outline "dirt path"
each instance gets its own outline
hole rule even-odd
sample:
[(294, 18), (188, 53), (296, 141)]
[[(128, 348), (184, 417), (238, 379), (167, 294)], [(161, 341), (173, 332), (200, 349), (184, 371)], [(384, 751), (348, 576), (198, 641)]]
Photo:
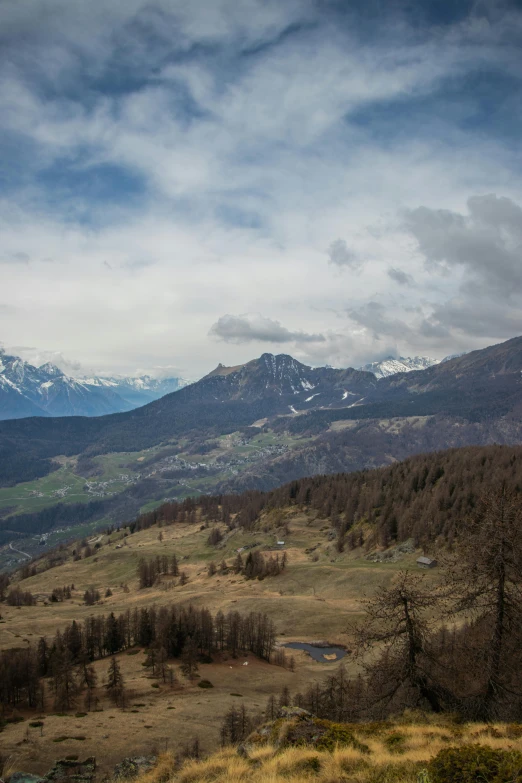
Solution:
[(29, 559), (30, 560), (32, 559), (30, 555), (27, 553), (14, 547), (13, 547), (12, 543), (9, 543), (9, 548), (13, 551), (23, 555)]

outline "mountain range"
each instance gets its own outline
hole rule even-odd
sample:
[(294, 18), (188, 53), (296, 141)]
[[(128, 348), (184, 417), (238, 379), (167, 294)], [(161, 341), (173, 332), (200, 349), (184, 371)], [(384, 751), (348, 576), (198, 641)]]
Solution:
[(0, 420), (39, 416), (97, 416), (131, 410), (148, 403), (182, 387), (186, 382), (180, 378), (155, 379), (147, 375), (139, 377), (108, 377), (74, 378), (67, 375), (50, 362), (36, 367), (16, 356), (9, 355), (0, 347)]
[[(286, 355), (267, 354), (234, 368), (221, 365), (202, 379), (135, 410), (100, 417), (30, 418), (0, 422), (0, 488), (0, 532), (0, 542), (11, 536), (96, 520), (122, 521), (166, 499), (198, 494), (272, 488), (303, 476), (364, 469), (389, 464), (414, 454), (460, 446), (522, 443), (522, 336), (427, 367), (378, 378), (371, 372), (355, 369), (311, 368)], [(56, 496), (57, 477), (45, 498), (45, 476), (61, 476), (65, 464), (70, 465)], [(6, 489), (26, 481), (24, 492)], [(42, 498), (35, 506), (31, 492)]]
[(440, 360), (428, 357), (414, 356), (416, 357), (404, 357), (400, 356), (397, 358), (389, 356), (383, 360), (366, 364), (359, 369), (373, 373), (378, 379), (399, 373), (425, 369), (436, 364), (440, 363)]
[[(4, 420), (38, 416), (54, 417), (73, 416), (98, 416), (128, 411), (147, 404), (188, 384), (185, 379), (178, 377), (156, 379), (148, 375), (133, 377), (109, 376), (71, 377), (50, 362), (37, 367), (17, 356), (9, 355), (0, 347), (0, 420)], [(400, 373), (424, 369), (438, 363), (438, 360), (425, 357), (390, 357), (381, 361), (368, 364), (358, 369), (380, 378)], [(296, 375), (296, 367), (305, 367), (290, 357), (273, 357), (271, 361), (276, 360), (282, 393), (312, 390), (311, 381), (304, 380), (304, 386), (298, 386), (302, 382)], [(250, 378), (248, 384), (251, 388), (257, 376), (251, 362), (237, 367), (227, 367), (220, 365), (206, 377), (223, 376), (242, 370), (244, 376)], [(340, 378), (339, 372), (352, 373), (352, 370), (340, 371), (329, 368), (308, 369), (309, 373), (319, 373), (324, 379), (327, 370), (331, 369), (330, 378)], [(310, 402), (325, 390), (310, 395), (306, 402)], [(294, 390), (291, 386), (292, 376), (297, 384)], [(273, 389), (275, 385), (271, 382), (267, 388)], [(336, 400), (329, 398), (328, 403), (332, 404)]]

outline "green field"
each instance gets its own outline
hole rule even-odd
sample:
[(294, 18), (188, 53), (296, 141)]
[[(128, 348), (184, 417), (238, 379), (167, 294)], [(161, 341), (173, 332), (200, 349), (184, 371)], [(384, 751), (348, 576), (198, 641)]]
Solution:
[[(111, 498), (138, 484), (145, 478), (153, 478), (155, 495), (144, 498), (140, 508), (141, 513), (152, 510), (168, 499), (179, 499), (214, 492), (219, 485), (251, 468), (257, 463), (286, 450), (304, 446), (313, 439), (261, 430), (252, 438), (246, 438), (238, 432), (210, 439), (211, 451), (203, 440), (201, 454), (190, 440), (180, 439), (138, 452), (122, 452), (95, 456), (87, 462), (79, 462), (77, 457), (61, 457), (56, 459), (56, 470), (45, 477), (0, 490), (0, 514), (3, 514), (4, 526), (8, 526), (8, 519), (19, 514), (38, 512), (57, 504), (74, 504)], [(109, 514), (106, 518), (75, 525), (74, 519), (48, 535), (45, 547), (55, 546), (62, 541), (88, 536), (98, 529), (112, 523)], [(23, 539), (12, 537), (15, 548), (33, 556), (41, 551), (39, 544), (40, 536), (36, 534)], [(0, 550), (0, 568), (13, 565), (13, 557), (23, 558), (7, 546)], [(168, 473), (181, 468), (185, 475), (172, 478)]]

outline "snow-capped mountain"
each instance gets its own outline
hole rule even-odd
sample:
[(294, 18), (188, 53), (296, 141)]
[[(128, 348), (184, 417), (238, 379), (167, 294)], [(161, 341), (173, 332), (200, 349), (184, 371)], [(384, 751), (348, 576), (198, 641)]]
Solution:
[(186, 390), (186, 398), (201, 400), (205, 399), (223, 402), (236, 401), (270, 400), (274, 410), (279, 410), (296, 414), (316, 407), (347, 406), (357, 402), (375, 386), (376, 381), (371, 375), (352, 368), (344, 369), (334, 369), (330, 367), (310, 367), (285, 354), (275, 355), (265, 353), (259, 358), (242, 365), (229, 367), (220, 364), (209, 374)]
[(97, 376), (81, 379), (85, 383), (100, 388), (111, 389), (117, 393), (134, 407), (138, 407), (184, 387), (189, 384), (189, 380), (179, 377), (157, 379), (147, 375), (135, 377), (112, 376), (108, 377)]
[(390, 356), (379, 362), (373, 362), (360, 367), (361, 370), (373, 373), (378, 378), (387, 377), (398, 373), (409, 372), (417, 370), (423, 370), (440, 363), (440, 360), (427, 357), (416, 356), (416, 357), (401, 357), (396, 358)]
[(111, 413), (127, 411), (145, 404), (182, 387), (186, 383), (183, 379), (173, 378), (159, 380), (146, 376), (135, 378), (72, 378), (50, 363), (36, 367), (16, 356), (9, 355), (0, 347), (0, 420), (38, 416), (98, 416)]

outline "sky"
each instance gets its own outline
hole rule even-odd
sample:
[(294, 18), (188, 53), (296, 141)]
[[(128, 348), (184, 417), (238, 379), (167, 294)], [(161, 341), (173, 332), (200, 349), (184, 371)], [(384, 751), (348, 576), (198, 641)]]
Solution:
[(522, 333), (522, 2), (399, 0), (151, 0), (1, 0), (0, 17), (0, 340), (8, 350), (38, 363), (52, 359), (71, 372), (200, 376), (218, 364), (237, 365), (266, 352), (287, 353), (311, 365), (356, 366), (391, 355), (423, 355), (438, 358), (496, 343)]

